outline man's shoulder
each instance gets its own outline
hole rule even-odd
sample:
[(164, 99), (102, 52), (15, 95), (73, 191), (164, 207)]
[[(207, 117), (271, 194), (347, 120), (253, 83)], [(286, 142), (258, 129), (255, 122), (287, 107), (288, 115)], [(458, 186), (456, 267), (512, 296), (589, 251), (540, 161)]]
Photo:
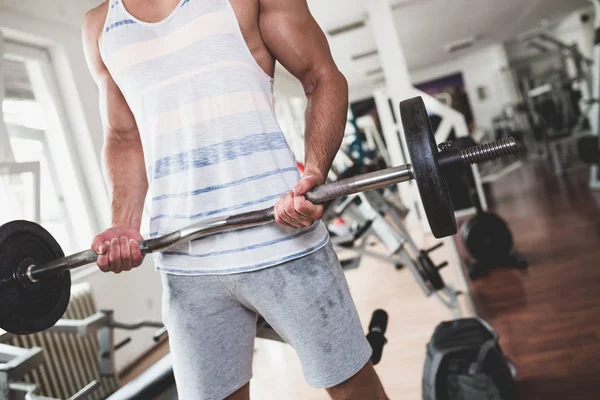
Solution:
[(108, 1), (104, 1), (104, 2), (88, 11), (85, 16), (83, 22), (83, 28), (88, 34), (92, 34), (97, 37), (99, 37), (101, 32), (107, 16), (109, 3)]

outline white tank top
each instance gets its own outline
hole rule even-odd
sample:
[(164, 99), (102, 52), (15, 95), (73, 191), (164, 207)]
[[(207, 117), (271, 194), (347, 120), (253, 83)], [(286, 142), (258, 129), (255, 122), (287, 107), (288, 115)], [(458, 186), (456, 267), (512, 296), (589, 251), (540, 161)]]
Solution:
[[(273, 81), (257, 64), (246, 44), (229, 0), (182, 0), (168, 17), (157, 23), (148, 23), (137, 19), (128, 12), (122, 0), (111, 0), (100, 46), (102, 59), (125, 97), (134, 115), (141, 134), (149, 183), (148, 205), (151, 237), (163, 235), (204, 219), (261, 209), (272, 206), (299, 181), (299, 176), (294, 157), (276, 120), (273, 102)], [(263, 226), (216, 234), (202, 239), (179, 245), (155, 256), (157, 269), (174, 274), (225, 274), (245, 272), (271, 266), (306, 255), (324, 246), (330, 238), (323, 223), (317, 222), (312, 227), (301, 229), (286, 228), (274, 223)]]

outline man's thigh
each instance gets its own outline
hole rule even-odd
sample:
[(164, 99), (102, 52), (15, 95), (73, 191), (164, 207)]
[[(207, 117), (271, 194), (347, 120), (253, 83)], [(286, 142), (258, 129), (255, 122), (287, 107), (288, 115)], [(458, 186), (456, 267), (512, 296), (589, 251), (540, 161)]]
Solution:
[(343, 272), (332, 246), (328, 244), (323, 248), (305, 257), (277, 266), (250, 273), (230, 276), (235, 284), (235, 297), (263, 316), (268, 323), (295, 349), (301, 362), (306, 381), (313, 387), (328, 388), (344, 382), (359, 372), (370, 359), (372, 351), (365, 337), (363, 329)]
[(179, 276), (163, 274), (163, 319), (169, 333), (170, 348), (173, 359), (173, 365), (179, 400), (223, 399), (247, 384), (252, 375), (252, 359), (257, 317), (256, 313), (248, 309), (232, 298), (218, 276)]

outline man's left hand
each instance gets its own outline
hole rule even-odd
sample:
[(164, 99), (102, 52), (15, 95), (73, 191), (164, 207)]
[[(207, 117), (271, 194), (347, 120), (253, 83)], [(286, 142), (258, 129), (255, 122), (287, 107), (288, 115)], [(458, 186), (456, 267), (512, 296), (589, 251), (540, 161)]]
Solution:
[(318, 175), (306, 173), (293, 189), (293, 190), (281, 198), (274, 207), (275, 221), (279, 224), (286, 226), (297, 228), (307, 227), (311, 225), (316, 221), (322, 218), (324, 211), (324, 207), (320, 205), (316, 205), (305, 199), (304, 195), (313, 188), (323, 183), (321, 178)]

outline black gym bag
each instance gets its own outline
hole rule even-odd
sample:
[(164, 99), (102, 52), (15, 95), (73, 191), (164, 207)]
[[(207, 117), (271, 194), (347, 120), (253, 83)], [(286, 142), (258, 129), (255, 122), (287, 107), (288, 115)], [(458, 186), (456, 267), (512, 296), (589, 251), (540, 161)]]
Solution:
[(498, 335), (486, 322), (476, 318), (470, 318), (444, 322), (437, 326), (427, 346), (427, 355), (424, 367), (422, 392), (424, 400), (513, 400), (517, 399), (515, 379), (515, 369), (509, 359), (504, 356), (498, 342)]

